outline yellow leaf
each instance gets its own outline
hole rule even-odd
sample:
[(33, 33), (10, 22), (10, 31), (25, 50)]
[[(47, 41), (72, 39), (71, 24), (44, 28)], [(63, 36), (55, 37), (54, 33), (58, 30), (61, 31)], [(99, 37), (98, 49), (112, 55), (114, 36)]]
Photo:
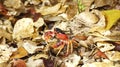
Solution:
[(105, 10), (107, 11), (102, 11), (102, 12), (104, 15), (106, 19), (106, 22), (107, 24), (105, 29), (108, 30), (116, 23), (119, 18), (120, 20), (120, 10)]
[(25, 47), (20, 47), (16, 50), (18, 51), (13, 52), (13, 53), (10, 59), (16, 58), (20, 58), (24, 57), (28, 55), (28, 52), (23, 48)]

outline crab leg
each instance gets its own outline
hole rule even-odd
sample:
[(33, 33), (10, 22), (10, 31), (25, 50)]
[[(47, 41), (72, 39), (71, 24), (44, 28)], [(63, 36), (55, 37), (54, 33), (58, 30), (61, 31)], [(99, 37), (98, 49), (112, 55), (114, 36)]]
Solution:
[(73, 52), (73, 46), (72, 41), (70, 41), (70, 45), (71, 53)]
[(67, 48), (67, 53), (65, 54), (69, 54), (69, 50), (70, 46), (69, 45), (70, 43), (68, 41)]
[(59, 54), (64, 47), (65, 43), (60, 46), (58, 47), (60, 48), (59, 51), (58, 51), (56, 56)]

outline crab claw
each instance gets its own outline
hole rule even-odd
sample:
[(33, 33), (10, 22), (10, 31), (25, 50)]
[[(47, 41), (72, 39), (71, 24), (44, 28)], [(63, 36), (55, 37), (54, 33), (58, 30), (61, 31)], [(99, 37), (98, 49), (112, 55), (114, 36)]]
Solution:
[(54, 38), (54, 32), (50, 31), (46, 31), (48, 32), (45, 32), (44, 37), (46, 41), (50, 40), (53, 36)]

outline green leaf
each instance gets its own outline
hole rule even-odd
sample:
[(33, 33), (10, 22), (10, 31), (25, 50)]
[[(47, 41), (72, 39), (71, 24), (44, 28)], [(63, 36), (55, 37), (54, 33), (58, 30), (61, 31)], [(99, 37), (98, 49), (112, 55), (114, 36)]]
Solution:
[(107, 11), (102, 11), (102, 12), (104, 15), (106, 19), (106, 26), (105, 30), (107, 30), (111, 29), (112, 26), (116, 24), (117, 20), (119, 20), (120, 18), (120, 10), (105, 10)]

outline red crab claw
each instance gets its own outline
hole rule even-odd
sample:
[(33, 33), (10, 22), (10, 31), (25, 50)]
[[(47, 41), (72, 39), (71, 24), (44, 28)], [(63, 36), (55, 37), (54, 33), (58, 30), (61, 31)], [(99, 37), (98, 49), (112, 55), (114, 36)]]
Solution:
[(45, 32), (44, 37), (46, 41), (50, 40), (53, 36), (54, 38), (54, 32), (50, 31), (46, 31), (48, 32)]

